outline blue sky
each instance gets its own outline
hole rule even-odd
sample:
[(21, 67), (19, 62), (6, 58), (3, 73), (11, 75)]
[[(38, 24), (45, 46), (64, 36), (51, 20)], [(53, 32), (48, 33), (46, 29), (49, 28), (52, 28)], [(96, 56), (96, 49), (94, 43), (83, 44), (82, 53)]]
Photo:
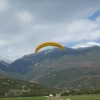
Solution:
[(89, 16), (88, 19), (93, 21), (97, 20), (95, 19), (100, 16), (100, 10), (98, 10), (94, 12), (93, 15)]
[(50, 41), (54, 41), (60, 43), (65, 46), (68, 47), (72, 47), (75, 45), (83, 43), (92, 42), (96, 42), (100, 43), (100, 0), (0, 0), (0, 56), (6, 57), (14, 60), (19, 58), (25, 55), (34, 53), (35, 48), (41, 43), (43, 42)]
[[(100, 17), (100, 9), (96, 11), (92, 14), (92, 15), (88, 17), (89, 20), (94, 21), (99, 17)], [(99, 43), (100, 43), (100, 38), (95, 40), (93, 41)]]

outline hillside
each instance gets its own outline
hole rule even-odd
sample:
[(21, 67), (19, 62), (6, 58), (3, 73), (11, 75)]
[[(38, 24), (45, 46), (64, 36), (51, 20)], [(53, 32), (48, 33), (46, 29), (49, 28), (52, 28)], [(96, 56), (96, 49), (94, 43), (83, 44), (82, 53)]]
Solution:
[[(60, 73), (56, 75), (56, 76), (51, 79), (53, 88), (54, 87), (63, 87), (68, 88), (66, 87), (71, 87), (75, 88), (78, 87), (78, 88), (83, 87), (83, 86), (78, 86), (83, 83), (82, 82), (79, 84), (78, 85), (79, 81), (83, 81), (84, 83), (84, 78), (86, 78), (87, 82), (88, 83), (89, 83), (90, 80), (92, 84), (91, 85), (94, 89), (96, 85), (97, 89), (98, 87), (99, 75), (100, 75), (99, 71), (100, 67), (100, 60), (99, 62), (100, 56), (100, 47), (97, 46), (93, 46), (93, 47), (78, 49), (76, 49), (66, 48), (67, 51), (65, 52), (61, 51), (61, 50), (56, 48), (52, 49), (45, 50), (37, 53), (35, 54), (26, 55), (19, 59), (18, 59), (12, 63), (7, 66), (1, 67), (1, 71), (2, 69), (6, 74), (6, 75), (10, 77), (24, 80), (33, 82), (42, 84), (47, 86), (51, 86), (50, 82), (49, 81), (50, 77), (47, 76), (57, 73)], [(94, 70), (98, 70), (98, 74), (96, 75), (95, 75), (92, 73), (96, 71)], [(96, 82), (94, 86), (94, 83), (93, 82), (96, 77), (97, 83)], [(70, 80), (69, 76), (74, 76), (75, 78), (72, 77), (72, 80)], [(79, 71), (79, 69), (82, 75), (79, 74), (79, 76), (77, 75)], [(84, 86), (85, 87), (89, 86), (89, 84), (86, 84)], [(50, 66), (52, 66), (52, 70), (49, 69)], [(85, 73), (87, 70), (88, 75)], [(74, 74), (75, 70), (77, 72)], [(66, 73), (68, 77), (64, 77), (66, 76)], [(63, 77), (63, 78), (61, 77), (62, 75)], [(45, 81), (49, 80), (48, 81), (48, 82)], [(71, 72), (69, 71), (72, 70)], [(73, 85), (74, 84), (76, 85)]]
[(0, 55), (0, 62), (6, 65), (11, 64), (13, 61)]
[(0, 79), (0, 97), (14, 97), (21, 96), (25, 97), (30, 96), (38, 96), (49, 95), (49, 93), (51, 90), (53, 94), (54, 93), (55, 94), (58, 90), (59, 92), (59, 90), (52, 88), (51, 88), (44, 86), (34, 83), (20, 80), (16, 79), (7, 78), (4, 78)]
[(4, 72), (0, 70), (0, 78), (6, 78), (7, 77), (5, 73)]
[(75, 67), (73, 68), (69, 68), (61, 70), (54, 72), (53, 72), (38, 79), (38, 82), (44, 85), (56, 87), (60, 87), (66, 89), (64, 88), (69, 89), (75, 89), (90, 88), (94, 89), (96, 88), (100, 88), (100, 84), (99, 86), (100, 80), (100, 68), (98, 67), (93, 68), (95, 67)]

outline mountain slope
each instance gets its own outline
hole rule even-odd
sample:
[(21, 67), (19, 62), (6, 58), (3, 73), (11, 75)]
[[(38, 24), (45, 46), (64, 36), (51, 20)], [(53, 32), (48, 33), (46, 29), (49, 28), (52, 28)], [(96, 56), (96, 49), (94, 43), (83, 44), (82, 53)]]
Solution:
[(4, 64), (11, 64), (13, 61), (4, 57), (0, 56), (0, 62), (2, 62)]
[[(49, 49), (49, 50), (46, 50), (39, 52), (35, 54), (30, 54), (30, 55), (27, 55), (15, 61), (12, 64), (9, 64), (9, 65), (6, 70), (2, 69), (3, 70), (7, 72), (7, 74), (9, 77), (12, 77), (12, 78), (18, 78), (18, 79), (27, 80), (27, 81), (33, 81), (33, 82), (36, 82), (41, 84), (44, 84), (44, 85), (52, 85), (48, 83), (49, 82), (49, 78), (46, 76), (51, 75), (51, 73), (55, 74), (55, 73), (59, 73), (59, 75), (58, 75), (59, 77), (55, 78), (52, 80), (52, 83), (53, 85), (52, 86), (54, 86), (54, 87), (62, 87), (62, 85), (66, 87), (71, 87), (72, 86), (74, 88), (78, 86), (78, 83), (80, 80), (83, 80), (84, 81), (83, 79), (86, 77), (89, 82), (89, 79), (91, 79), (91, 81), (94, 88), (94, 86), (92, 81), (96, 78), (98, 80), (99, 78), (98, 78), (99, 74), (95, 76), (94, 76), (90, 74), (91, 72), (90, 72), (91, 71), (93, 72), (96, 69), (97, 70), (98, 69), (98, 72), (100, 67), (100, 56), (99, 55), (100, 55), (100, 47), (97, 46), (93, 46), (94, 47), (84, 48), (84, 49), (72, 49), (72, 48), (66, 48), (67, 51), (66, 52), (64, 52), (57, 48), (55, 48), (51, 50)], [(66, 73), (67, 72), (67, 76), (70, 76), (70, 74), (75, 76), (75, 78), (72, 77), (73, 80), (70, 80), (68, 78), (65, 77), (65, 78), (63, 78), (61, 77), (62, 75), (63, 77), (66, 75), (64, 73)], [(82, 71), (83, 74), (82, 75), (80, 75), (80, 77), (79, 76), (77, 76), (77, 73), (78, 73), (78, 69), (80, 69)], [(49, 67), (52, 66), (52, 69), (50, 70)], [(73, 86), (73, 83), (75, 83), (77, 85)], [(87, 71), (88, 75), (84, 72)], [(97, 86), (98, 87), (98, 83), (95, 83)], [(74, 72), (76, 70), (76, 73), (74, 74)], [(48, 79), (48, 82), (45, 81)], [(83, 68), (83, 69), (80, 69), (80, 68)], [(90, 70), (90, 69), (93, 69), (93, 70)], [(67, 69), (69, 72), (67, 72)], [(72, 72), (69, 71), (72, 70)], [(66, 72), (63, 72), (63, 71), (66, 71)], [(59, 75), (61, 75), (60, 77)], [(94, 79), (93, 77), (95, 77)]]
[[(76, 56), (79, 58), (81, 54), (83, 57), (84, 55), (88, 56), (89, 60), (93, 55), (90, 55), (90, 57), (89, 57), (89, 53), (93, 54), (92, 53), (93, 51), (93, 53), (97, 52), (96, 54), (97, 54), (97, 55), (94, 55), (95, 58), (99, 57), (98, 56), (99, 50), (100, 52), (100, 47), (92, 47), (90, 48), (79, 50), (74, 49), (66, 48), (67, 50), (68, 51), (64, 52), (58, 49), (53, 49), (51, 52), (48, 52), (49, 50), (47, 50), (40, 52), (36, 54), (31, 54), (23, 57), (15, 61), (9, 65), (10, 70), (14, 72), (14, 71), (18, 72), (22, 74), (24, 74), (33, 69), (40, 64), (39, 67), (41, 64), (39, 63), (49, 63), (49, 64), (54, 60), (56, 60), (64, 56), (66, 56), (66, 60), (67, 58), (69, 62), (70, 59), (70, 61), (72, 60), (67, 57), (71, 57), (71, 59), (73, 55), (73, 57)], [(88, 58), (83, 58), (86, 59)], [(46, 53), (47, 51), (48, 53)], [(91, 58), (93, 59), (93, 57)]]
[(4, 71), (8, 71), (8, 66), (4, 64), (3, 65), (0, 61), (0, 69)]
[[(43, 51), (36, 54), (31, 54), (23, 57), (15, 61), (9, 65), (10, 70), (12, 71), (16, 71), (22, 73), (20, 74), (24, 74), (30, 70), (32, 70), (33, 67), (34, 68), (37, 63), (40, 63), (48, 59), (52, 60), (53, 59), (57, 59), (59, 57), (63, 56), (65, 52), (62, 51), (58, 49), (54, 49), (54, 50), (51, 51), (53, 52), (45, 53), (45, 52), (49, 51), (47, 50)], [(32, 67), (32, 68), (30, 67), (31, 65)]]
[(44, 85), (56, 87), (64, 87), (65, 89), (65, 86), (68, 90), (68, 88), (70, 89), (77, 88), (75, 89), (79, 88), (77, 89), (82, 88), (87, 88), (85, 87), (90, 88), (90, 87), (95, 88), (100, 88), (99, 84), (100, 82), (100, 67), (75, 67), (73, 68), (69, 68), (57, 71), (50, 74), (44, 76), (38, 79), (38, 82)]
[(2, 78), (4, 79), (0, 79), (0, 97), (17, 97), (21, 96), (25, 97), (29, 96), (33, 97), (31, 96), (41, 96), (48, 95), (49, 94), (49, 90), (51, 90), (53, 94), (54, 93), (58, 90), (54, 88), (51, 88), (44, 86), (34, 83), (20, 80), (16, 79), (6, 78)]
[(0, 78), (6, 78), (7, 76), (5, 72), (0, 69)]

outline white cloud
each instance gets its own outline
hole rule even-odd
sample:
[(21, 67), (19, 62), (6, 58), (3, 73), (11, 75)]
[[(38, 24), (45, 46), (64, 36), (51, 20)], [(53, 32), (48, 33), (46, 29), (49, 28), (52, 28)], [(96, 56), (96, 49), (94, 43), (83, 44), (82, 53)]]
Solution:
[(6, 43), (6, 41), (0, 40), (0, 47), (4, 46)]
[(26, 11), (21, 11), (23, 12), (18, 12), (18, 16), (20, 20), (24, 22), (28, 22), (32, 21), (33, 18), (31, 14)]
[(62, 33), (61, 32), (62, 36), (61, 37), (59, 36), (54, 39), (61, 42), (71, 42), (71, 41), (75, 42), (80, 41), (80, 42), (84, 40), (90, 41), (88, 40), (93, 41), (100, 38), (100, 23), (99, 25), (97, 20), (95, 21), (91, 21), (85, 18), (86, 19), (82, 18), (84, 19), (79, 19), (71, 21), (71, 23), (67, 23), (66, 27), (65, 28), (63, 24), (62, 27), (59, 27), (58, 30), (60, 29)]
[(100, 17), (97, 17), (96, 20), (96, 22), (99, 26), (100, 24)]
[[(34, 53), (34, 50), (38, 44), (39, 45), (42, 42), (48, 41), (52, 41), (59, 42), (65, 44), (63, 43), (80, 42), (80, 43), (84, 41), (84, 40), (87, 41), (93, 41), (100, 38), (100, 31), (99, 27), (98, 20), (94, 21), (91, 21), (87, 19), (82, 18), (84, 19), (80, 19), (72, 20), (71, 23), (55, 24), (51, 25), (53, 24), (45, 25), (47, 24), (41, 25), (42, 24), (37, 25), (33, 25), (29, 27), (28, 26), (25, 30), (21, 31), (24, 33), (23, 36), (20, 32), (20, 34), (15, 36), (16, 37), (12, 37), (14, 38), (8, 42), (8, 46), (9, 45), (5, 52), (6, 52), (5, 55), (10, 54), (10, 57), (14, 59), (20, 57), (21, 57), (26, 54), (33, 53)], [(21, 34), (21, 36), (19, 35)], [(11, 46), (12, 45), (14, 46)], [(17, 53), (14, 53), (15, 52)]]
[(100, 43), (90, 42), (86, 43), (80, 43), (76, 45), (75, 44), (72, 48), (76, 49), (79, 48), (85, 48), (83, 47), (87, 48), (86, 47), (99, 46), (100, 48)]
[[(88, 17), (90, 16), (96, 11), (100, 9), (100, 1), (90, 0), (86, 1), (82, 1), (76, 0), (77, 1), (69, 0), (48, 1), (42, 0), (29, 0), (31, 1), (23, 0), (18, 0), (20, 1), (14, 0), (15, 1), (9, 0), (9, 4), (7, 0), (2, 0), (0, 1), (0, 7), (1, 5), (0, 11), (2, 10), (3, 13), (0, 13), (0, 55), (4, 56), (8, 56), (12, 59), (16, 59), (27, 54), (32, 53), (33, 53), (36, 46), (40, 44), (41, 42), (50, 41), (60, 42), (61, 43), (66, 44), (66, 43), (70, 45), (70, 43), (78, 42), (89, 41), (94, 41), (98, 39), (100, 39), (100, 17), (99, 17), (94, 21), (89, 20)], [(9, 9), (5, 8), (9, 5)], [(4, 2), (5, 3), (1, 3), (1, 1)]]
[(82, 18), (84, 19), (78, 19), (74, 21), (71, 22), (68, 26), (68, 30), (72, 33), (83, 31), (84, 31), (84, 32), (89, 30), (94, 29), (99, 26), (96, 24), (96, 23), (85, 18), (86, 19)]
[(0, 11), (1, 11), (5, 10), (8, 6), (8, 1), (2, 0), (0, 0)]

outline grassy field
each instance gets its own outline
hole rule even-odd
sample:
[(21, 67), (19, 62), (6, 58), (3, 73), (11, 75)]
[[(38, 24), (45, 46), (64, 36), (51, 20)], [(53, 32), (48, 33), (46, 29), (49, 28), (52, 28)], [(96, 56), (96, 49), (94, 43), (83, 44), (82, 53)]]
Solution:
[[(63, 98), (65, 100), (69, 99), (74, 100), (100, 100), (100, 94), (92, 94), (88, 95), (76, 95), (64, 96), (60, 98)], [(1, 100), (47, 100), (47, 98), (45, 97), (24, 97), (22, 98), (4, 98), (0, 99)]]
[(100, 100), (100, 94), (92, 94), (88, 95), (77, 95), (67, 96), (61, 97), (66, 100), (66, 99), (77, 100)]
[(47, 100), (47, 98), (45, 97), (22, 97), (24, 98), (18, 97), (20, 98), (4, 98), (0, 99), (1, 100)]

